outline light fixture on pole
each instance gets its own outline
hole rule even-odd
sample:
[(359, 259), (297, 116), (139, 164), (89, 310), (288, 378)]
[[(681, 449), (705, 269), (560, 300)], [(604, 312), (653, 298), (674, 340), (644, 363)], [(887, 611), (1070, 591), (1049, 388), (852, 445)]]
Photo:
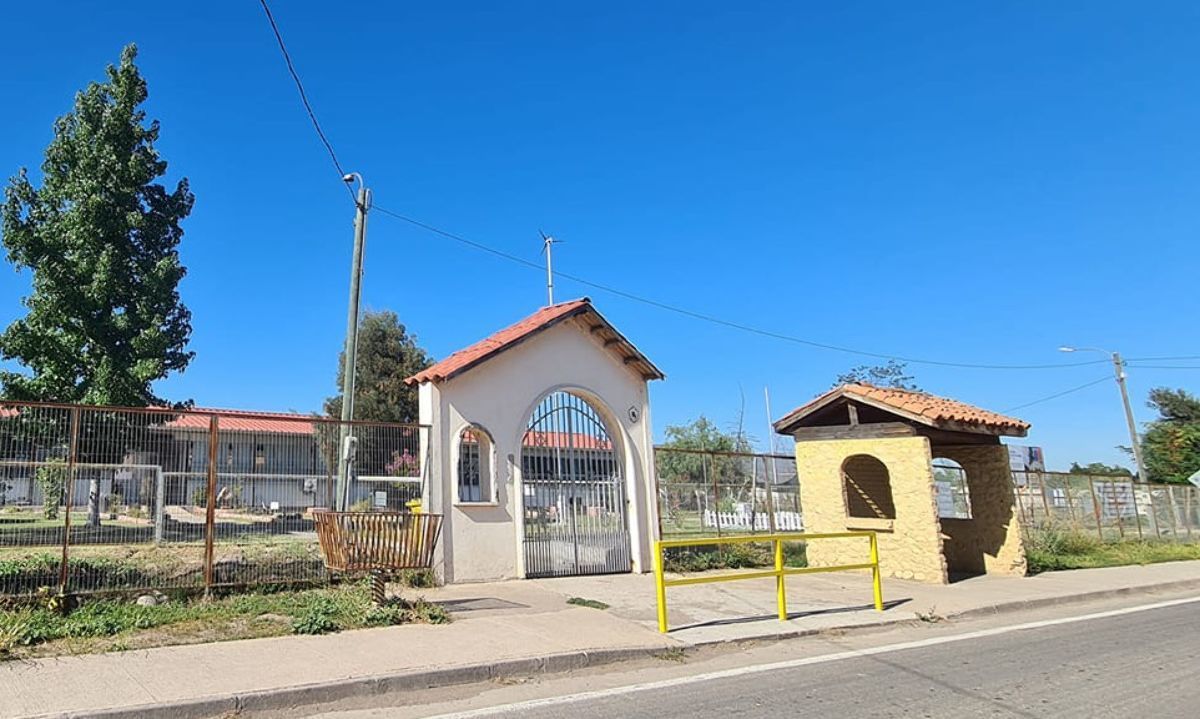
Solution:
[(1141, 448), (1135, 421), (1127, 390), (1126, 381), (1125, 365), (1119, 353), (1098, 348), (1062, 346), (1058, 348), (1060, 352), (1071, 353), (1081, 351), (1097, 352), (1110, 357), (1114, 368), (1115, 378), (1119, 388), (1127, 423), (1139, 481), (1147, 483), (1148, 479), (1143, 461)]
[(357, 345), (361, 282), (367, 215), (371, 200), (371, 194), (360, 174), (350, 173), (343, 176), (343, 181), (349, 184), (357, 180), (359, 186), (356, 197), (355, 234), (350, 281), (349, 302), (342, 373), (342, 401), (338, 448), (338, 469), (333, 509), (345, 512), (348, 498), (347, 492), (353, 465), (356, 441), (351, 423), (354, 415)]

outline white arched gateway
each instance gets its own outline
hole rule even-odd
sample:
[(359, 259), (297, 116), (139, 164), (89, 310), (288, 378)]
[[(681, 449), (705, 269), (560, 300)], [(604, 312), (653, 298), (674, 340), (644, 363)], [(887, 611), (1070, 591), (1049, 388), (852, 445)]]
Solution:
[(629, 572), (632, 566), (627, 503), (620, 449), (610, 435), (602, 415), (583, 395), (560, 389), (545, 396), (530, 415), (522, 441), (521, 456), (524, 514), (523, 544), (526, 576), (534, 577)]
[(420, 387), (420, 422), (429, 425), (424, 501), (429, 511), (445, 515), (438, 561), (445, 581), (452, 582), (649, 570), (651, 543), (657, 530), (657, 508), (653, 492), (653, 452), (647, 383), (664, 375), (593, 308), (586, 298), (543, 308), (521, 321), (451, 356), (407, 380)]

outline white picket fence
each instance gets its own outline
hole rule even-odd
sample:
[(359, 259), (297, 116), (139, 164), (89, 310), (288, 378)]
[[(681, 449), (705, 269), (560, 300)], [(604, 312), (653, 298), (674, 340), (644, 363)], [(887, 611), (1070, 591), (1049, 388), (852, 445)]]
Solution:
[[(767, 513), (716, 512), (712, 510), (704, 510), (702, 517), (703, 525), (707, 528), (719, 528), (723, 530), (770, 531), (770, 521)], [(775, 531), (803, 531), (802, 514), (796, 512), (780, 511), (775, 513)]]

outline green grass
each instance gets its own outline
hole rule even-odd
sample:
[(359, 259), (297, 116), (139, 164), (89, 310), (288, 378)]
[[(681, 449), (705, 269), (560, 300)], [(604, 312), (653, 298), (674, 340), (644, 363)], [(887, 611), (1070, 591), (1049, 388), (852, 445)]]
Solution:
[(567, 600), (567, 604), (601, 610), (606, 610), (611, 606), (601, 601), (579, 597), (572, 597)]
[[(774, 563), (773, 551), (769, 543), (713, 545), (704, 545), (692, 547), (668, 547), (664, 553), (664, 569), (669, 572), (680, 573), (725, 569), (773, 567)], [(802, 542), (784, 542), (784, 563), (785, 567), (802, 568), (807, 566), (806, 545)]]
[(1182, 560), (1200, 560), (1200, 544), (1179, 543), (1157, 540), (1141, 540), (1131, 539), (1102, 542), (1097, 538), (1074, 531), (1051, 528), (1041, 528), (1026, 532), (1025, 546), (1029, 572), (1033, 574), (1050, 571), (1117, 566), (1139, 565)]
[(0, 659), (137, 648), (175, 644), (289, 634), (316, 634), (358, 628), (416, 623), (443, 624), (450, 620), (443, 607), (419, 600), (409, 601), (394, 599), (381, 606), (373, 606), (366, 582), (321, 589), (233, 595), (210, 600), (182, 599), (152, 606), (141, 606), (128, 599), (85, 599), (76, 610), (64, 614), (45, 606), (17, 608), (0, 612)]

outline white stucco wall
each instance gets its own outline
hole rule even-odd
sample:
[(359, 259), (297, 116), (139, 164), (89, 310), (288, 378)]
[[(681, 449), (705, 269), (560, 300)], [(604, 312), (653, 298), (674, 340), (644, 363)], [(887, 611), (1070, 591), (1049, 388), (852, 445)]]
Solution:
[[(547, 329), (524, 342), (440, 384), (426, 383), (420, 387), (420, 421), (431, 426), (427, 458), (431, 469), (425, 501), (428, 511), (445, 515), (438, 562), (447, 583), (524, 577), (523, 530), (523, 493), (521, 485), (521, 441), (531, 412), (548, 393), (561, 389), (575, 392), (594, 404), (620, 451), (628, 499), (633, 571), (649, 571), (651, 542), (657, 527), (656, 506), (653, 495), (653, 454), (647, 382), (574, 322), (568, 321)], [(459, 432), (471, 425), (483, 427), (493, 439), (493, 502), (466, 504), (457, 502), (456, 476)], [(629, 419), (630, 406), (639, 410), (637, 423)]]

